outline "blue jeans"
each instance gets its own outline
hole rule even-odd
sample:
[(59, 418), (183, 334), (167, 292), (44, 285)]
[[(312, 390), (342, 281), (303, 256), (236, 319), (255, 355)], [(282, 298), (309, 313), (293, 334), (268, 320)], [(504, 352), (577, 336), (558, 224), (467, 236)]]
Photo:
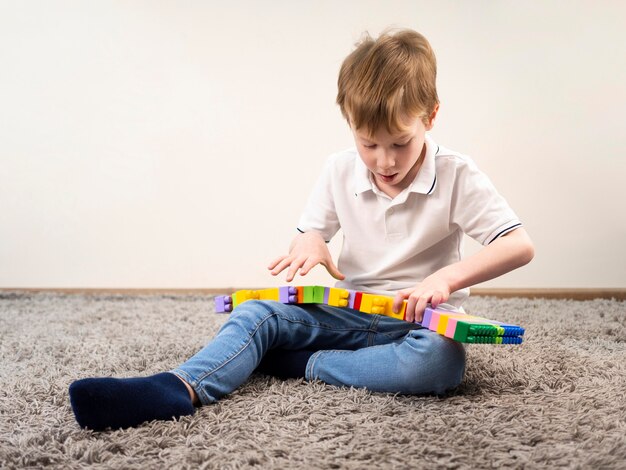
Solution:
[(286, 305), (271, 301), (247, 301), (236, 308), (211, 342), (187, 361), (171, 372), (184, 379), (196, 392), (202, 405), (214, 402), (242, 385), (254, 371), (268, 351), (275, 348), (296, 350), (307, 349), (316, 351), (308, 361), (305, 377), (308, 381), (317, 379), (332, 385), (365, 388), (372, 391), (408, 394), (441, 393), (458, 385), (462, 380), (465, 367), (465, 350), (463, 345), (417, 325), (383, 316), (365, 314), (354, 310), (314, 304), (306, 305)]

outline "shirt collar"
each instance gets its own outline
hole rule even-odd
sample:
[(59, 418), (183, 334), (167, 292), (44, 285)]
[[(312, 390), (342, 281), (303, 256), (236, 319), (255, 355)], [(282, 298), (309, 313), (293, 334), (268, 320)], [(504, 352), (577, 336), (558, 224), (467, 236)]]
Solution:
[[(433, 192), (436, 185), (436, 166), (435, 157), (438, 153), (439, 147), (427, 133), (425, 137), (426, 151), (424, 160), (420, 169), (414, 180), (408, 188), (408, 192), (414, 192), (428, 195)], [(355, 160), (354, 189), (355, 195), (371, 190), (374, 191), (373, 183), (370, 179), (370, 173), (359, 155), (357, 149), (357, 157)]]
[(354, 188), (355, 195), (365, 192), (369, 190), (373, 190), (371, 182), (369, 178), (369, 171), (362, 160), (356, 149), (357, 158), (355, 159)]

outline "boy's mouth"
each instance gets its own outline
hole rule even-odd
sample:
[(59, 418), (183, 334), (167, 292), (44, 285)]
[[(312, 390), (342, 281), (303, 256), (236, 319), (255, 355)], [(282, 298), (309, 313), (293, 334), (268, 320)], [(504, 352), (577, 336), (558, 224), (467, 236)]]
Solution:
[(378, 174), (379, 177), (383, 182), (388, 183), (392, 182), (394, 180), (398, 173), (393, 173), (395, 174), (388, 175)]

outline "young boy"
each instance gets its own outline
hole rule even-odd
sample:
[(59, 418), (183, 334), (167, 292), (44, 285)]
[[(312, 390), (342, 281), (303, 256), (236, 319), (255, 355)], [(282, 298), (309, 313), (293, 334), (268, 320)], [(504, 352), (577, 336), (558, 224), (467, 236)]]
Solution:
[[(320, 263), (345, 288), (395, 295), (394, 309), (407, 300), (407, 322), (323, 305), (285, 305), (275, 302), (251, 301), (239, 305), (209, 345), (176, 369), (149, 377), (128, 379), (100, 378), (78, 380), (70, 386), (70, 400), (79, 425), (96, 430), (134, 426), (151, 419), (168, 419), (194, 413), (194, 406), (210, 404), (241, 386), (255, 370), (283, 377), (302, 377), (339, 386), (364, 387), (372, 391), (409, 394), (442, 393), (460, 384), (466, 363), (463, 345), (416, 325), (428, 304), (461, 307), (471, 285), (494, 278), (530, 262), (534, 254), (533, 245), (513, 211), (469, 158), (438, 145), (426, 134), (433, 126), (439, 107), (436, 85), (436, 59), (425, 37), (409, 29), (381, 35), (376, 41), (367, 36), (345, 60), (339, 74), (337, 102), (354, 135), (356, 147), (330, 157), (301, 218), (288, 254), (275, 259), (269, 267), (273, 276), (285, 271), (288, 283)], [(479, 253), (462, 260), (460, 243), (464, 232), (485, 245)], [(337, 268), (325, 244), (342, 228), (344, 241)]]

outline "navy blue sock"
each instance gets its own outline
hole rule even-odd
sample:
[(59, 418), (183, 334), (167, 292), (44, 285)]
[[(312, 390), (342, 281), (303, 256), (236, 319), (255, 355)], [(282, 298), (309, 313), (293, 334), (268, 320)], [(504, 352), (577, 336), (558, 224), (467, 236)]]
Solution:
[(309, 359), (316, 351), (306, 350), (296, 350), (274, 349), (268, 352), (263, 358), (256, 371), (266, 375), (277, 377), (281, 379), (296, 378), (304, 378), (307, 364)]
[(112, 378), (88, 378), (73, 382), (69, 388), (70, 402), (77, 421), (81, 427), (99, 431), (109, 427), (113, 429), (132, 427), (150, 420), (167, 420), (193, 414), (195, 410), (185, 384), (174, 374), (166, 372), (147, 377), (122, 379)]

